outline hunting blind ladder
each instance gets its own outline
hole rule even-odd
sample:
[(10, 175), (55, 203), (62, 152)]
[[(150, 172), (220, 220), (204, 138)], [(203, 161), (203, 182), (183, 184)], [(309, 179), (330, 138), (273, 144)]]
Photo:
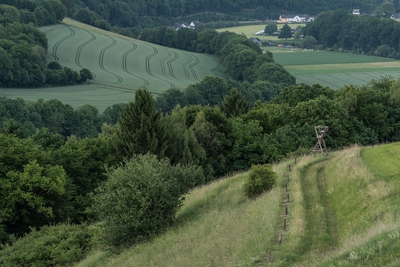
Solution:
[(326, 146), (324, 139), (329, 128), (329, 126), (314, 126), (316, 134), (316, 136), (318, 140), (311, 153), (311, 155), (315, 155), (315, 153), (320, 152), (321, 152), (322, 156), (324, 153), (326, 154), (330, 153), (329, 152)]

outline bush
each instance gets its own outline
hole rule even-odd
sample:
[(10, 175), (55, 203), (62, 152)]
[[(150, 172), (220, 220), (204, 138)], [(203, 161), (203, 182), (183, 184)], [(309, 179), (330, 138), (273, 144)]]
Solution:
[(92, 239), (96, 232), (96, 228), (85, 225), (64, 225), (50, 226), (43, 227), (38, 231), (34, 229), (28, 234), (17, 240), (12, 246), (7, 246), (2, 250), (0, 250), (0, 266), (14, 266), (12, 267), (27, 266), (43, 267), (52, 266), (69, 266), (73, 263), (83, 259), (92, 246)]
[(243, 188), (245, 195), (251, 198), (257, 197), (262, 193), (271, 189), (275, 183), (277, 178), (276, 173), (272, 169), (272, 167), (269, 163), (264, 165), (253, 165), (249, 171), (248, 178), (244, 184)]
[(92, 210), (99, 218), (102, 222), (104, 242), (108, 245), (116, 246), (123, 245), (129, 245), (161, 232), (171, 224), (183, 200), (182, 196), (200, 180), (204, 179), (201, 168), (194, 166), (180, 166), (182, 165), (171, 166), (167, 159), (159, 160), (153, 155), (147, 154), (136, 156), (119, 167), (108, 172), (108, 179), (96, 189)]

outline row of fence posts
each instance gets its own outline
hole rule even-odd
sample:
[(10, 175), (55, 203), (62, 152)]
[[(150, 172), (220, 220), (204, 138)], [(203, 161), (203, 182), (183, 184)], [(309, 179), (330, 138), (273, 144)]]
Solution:
[[(287, 204), (285, 207), (285, 215), (288, 215), (289, 210), (288, 205), (289, 202), (290, 204), (290, 197), (288, 185), (290, 180), (290, 176), (289, 174), (291, 171), (292, 167), (289, 163), (288, 168), (288, 172), (286, 175), (286, 181), (285, 185), (286, 197)], [(286, 231), (287, 227), (287, 221), (285, 217), (283, 220), (283, 230)], [(279, 234), (278, 239), (278, 244), (281, 245), (283, 240), (283, 238), (282, 234)], [(271, 248), (268, 251), (268, 261), (271, 262), (272, 262)], [(297, 162), (297, 158), (295, 158), (294, 164), (298, 163)]]

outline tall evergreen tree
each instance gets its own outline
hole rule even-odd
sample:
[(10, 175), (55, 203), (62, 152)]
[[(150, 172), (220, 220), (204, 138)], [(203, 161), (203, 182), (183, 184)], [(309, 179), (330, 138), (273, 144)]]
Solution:
[(280, 39), (284, 38), (285, 39), (291, 38), (292, 36), (290, 25), (289, 27), (288, 24), (285, 24), (281, 29), (281, 31), (278, 37)]
[(155, 102), (150, 92), (146, 89), (138, 89), (135, 94), (135, 98), (134, 102), (130, 102), (121, 115), (119, 119), (120, 130), (118, 132), (118, 138), (120, 146), (120, 149), (125, 156), (130, 157), (134, 154), (142, 154), (151, 153), (159, 156), (163, 156), (165, 149), (165, 132), (160, 120), (161, 118), (161, 111), (156, 111)]
[(227, 116), (228, 117), (236, 117), (247, 112), (249, 108), (246, 99), (242, 93), (240, 92), (235, 88), (233, 88), (230, 92), (230, 94), (224, 97), (224, 99), (220, 106), (220, 108)]

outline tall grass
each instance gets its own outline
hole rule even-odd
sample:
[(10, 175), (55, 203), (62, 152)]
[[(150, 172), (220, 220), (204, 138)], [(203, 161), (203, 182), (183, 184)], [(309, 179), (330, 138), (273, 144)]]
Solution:
[[(251, 266), (258, 262), (262, 262), (275, 234), (277, 215), (280, 209), (281, 188), (283, 173), (279, 177), (277, 186), (253, 201), (244, 196), (242, 187), (248, 173), (242, 173), (235, 176), (217, 181), (209, 185), (195, 189), (186, 196), (185, 203), (177, 215), (176, 221), (173, 227), (163, 234), (146, 243), (140, 244), (128, 250), (117, 256), (112, 257), (105, 261), (99, 261), (97, 265), (87, 265), (83, 261), (80, 266), (172, 266), (176, 267), (183, 266)], [(94, 253), (94, 257), (101, 257), (100, 253)], [(275, 166), (276, 171), (285, 167)], [(86, 262), (92, 262), (88, 258)]]

